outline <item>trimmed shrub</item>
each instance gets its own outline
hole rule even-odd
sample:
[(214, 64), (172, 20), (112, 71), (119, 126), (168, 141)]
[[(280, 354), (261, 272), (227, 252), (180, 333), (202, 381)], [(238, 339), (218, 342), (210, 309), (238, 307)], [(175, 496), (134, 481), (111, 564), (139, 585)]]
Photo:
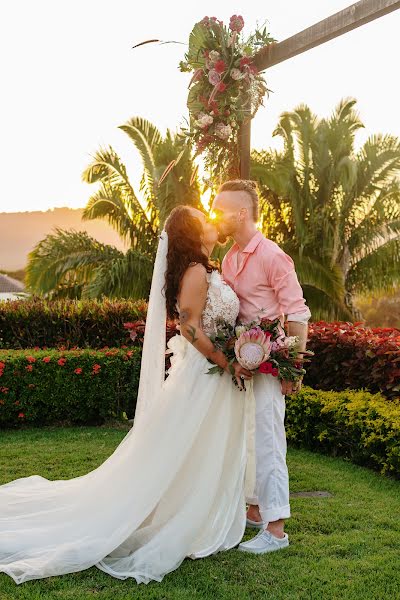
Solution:
[(65, 300), (51, 301), (39, 299), (19, 300), (0, 303), (0, 348), (11, 348), (18, 349), (40, 347), (90, 348), (119, 347), (127, 343), (129, 339), (129, 334), (123, 323), (145, 318), (147, 311), (147, 303), (143, 301), (115, 300)]
[(358, 464), (373, 468), (384, 474), (400, 478), (400, 403), (394, 400), (390, 402), (379, 393), (373, 395), (365, 391), (354, 391), (350, 390), (339, 392), (314, 390), (305, 386), (297, 395), (286, 397), (286, 428), (288, 443), (335, 456), (342, 456)]
[(400, 394), (400, 330), (395, 328), (367, 328), (358, 323), (335, 322), (329, 323), (321, 321), (316, 323), (311, 323), (309, 327), (309, 339), (307, 347), (316, 353), (307, 367), (307, 373), (304, 380), (305, 384), (315, 389), (331, 390), (358, 389), (367, 388), (372, 392), (381, 392), (389, 399), (398, 398)]
[(0, 427), (14, 427), (24, 423), (32, 425), (44, 425), (61, 423), (82, 424), (100, 424), (109, 418), (134, 417), (140, 369), (140, 349), (103, 349), (105, 350), (35, 351), (0, 351)]

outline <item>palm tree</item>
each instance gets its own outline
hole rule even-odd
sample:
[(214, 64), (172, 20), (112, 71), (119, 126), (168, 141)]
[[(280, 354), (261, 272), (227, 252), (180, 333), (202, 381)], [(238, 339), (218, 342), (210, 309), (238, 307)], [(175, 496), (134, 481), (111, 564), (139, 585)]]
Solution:
[(363, 125), (354, 107), (355, 99), (343, 99), (328, 119), (318, 119), (306, 105), (300, 105), (294, 111), (282, 114), (274, 134), (283, 138), (284, 146), (283, 152), (271, 151), (252, 152), (252, 176), (259, 181), (263, 201), (262, 223), (265, 234), (279, 243), (292, 257), (314, 318), (353, 318), (358, 316), (353, 304), (353, 295), (388, 289), (400, 281), (400, 182), (398, 178), (400, 166), (400, 144), (398, 139), (389, 135), (375, 135), (370, 137), (357, 152), (354, 147), (355, 134)]
[[(140, 201), (128, 178), (125, 166), (112, 147), (98, 149), (82, 176), (85, 182), (99, 184), (98, 189), (89, 199), (83, 213), (83, 220), (105, 219), (130, 246), (126, 253), (97, 241), (84, 232), (57, 230), (38, 243), (29, 256), (27, 271), (27, 284), (32, 291), (54, 298), (65, 297), (119, 297), (140, 298), (148, 295), (159, 232), (173, 207), (182, 204), (200, 207), (200, 191), (190, 146), (168, 130), (164, 138), (152, 123), (139, 117), (134, 117), (120, 127), (129, 137), (140, 154), (143, 165), (143, 172), (140, 188), (145, 201)], [(168, 167), (173, 167), (167, 176), (162, 177)]]

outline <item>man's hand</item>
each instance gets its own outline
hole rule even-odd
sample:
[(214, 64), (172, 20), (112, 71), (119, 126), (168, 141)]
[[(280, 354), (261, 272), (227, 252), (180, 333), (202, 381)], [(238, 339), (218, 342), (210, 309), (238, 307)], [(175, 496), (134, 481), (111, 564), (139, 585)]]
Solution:
[(302, 386), (302, 379), (301, 379), (296, 382), (284, 380), (282, 380), (281, 385), (282, 394), (284, 395), (288, 395), (292, 394), (297, 393), (299, 392)]
[(253, 378), (253, 373), (243, 367), (236, 361), (231, 365), (231, 368), (227, 367), (225, 370), (231, 374), (236, 380), (238, 386), (240, 390), (245, 389), (243, 385), (243, 380), (249, 380)]

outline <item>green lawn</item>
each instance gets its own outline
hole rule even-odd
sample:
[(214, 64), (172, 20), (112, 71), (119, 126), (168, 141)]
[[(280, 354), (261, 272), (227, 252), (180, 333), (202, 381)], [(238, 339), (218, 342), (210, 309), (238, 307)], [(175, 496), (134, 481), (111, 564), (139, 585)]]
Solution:
[[(130, 600), (134, 599), (159, 600), (268, 600), (310, 600), (317, 599), (336, 600), (386, 599), (395, 600), (400, 599), (400, 483), (386, 479), (370, 471), (339, 460), (291, 448), (288, 455), (292, 491), (326, 490), (333, 494), (333, 498), (292, 498), (292, 517), (286, 524), (291, 543), (290, 548), (274, 554), (260, 557), (248, 555), (234, 550), (198, 561), (186, 560), (178, 570), (166, 576), (163, 582), (138, 586), (134, 580), (119, 581), (94, 568), (80, 573), (28, 582), (18, 586), (7, 576), (0, 574), (0, 600), (45, 600), (68, 599)], [(78, 476), (98, 466), (113, 450), (125, 433), (124, 427), (85, 428), (50, 428), (0, 433), (0, 482), (36, 473), (52, 479)]]

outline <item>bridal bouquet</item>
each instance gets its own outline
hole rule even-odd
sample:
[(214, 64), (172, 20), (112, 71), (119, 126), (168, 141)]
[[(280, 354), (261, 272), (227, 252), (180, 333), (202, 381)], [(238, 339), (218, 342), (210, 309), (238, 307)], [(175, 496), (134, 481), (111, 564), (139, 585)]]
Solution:
[[(303, 367), (303, 363), (311, 361), (308, 357), (313, 355), (312, 351), (298, 351), (299, 337), (287, 335), (278, 318), (274, 320), (264, 319), (260, 321), (234, 327), (223, 321), (219, 321), (217, 332), (210, 338), (217, 350), (221, 350), (227, 358), (233, 374), (234, 374), (232, 364), (236, 360), (245, 368), (251, 371), (257, 371), (277, 377), (281, 380), (296, 381), (302, 378), (306, 371)], [(208, 374), (218, 373), (222, 374), (224, 369), (215, 365), (209, 369)]]

